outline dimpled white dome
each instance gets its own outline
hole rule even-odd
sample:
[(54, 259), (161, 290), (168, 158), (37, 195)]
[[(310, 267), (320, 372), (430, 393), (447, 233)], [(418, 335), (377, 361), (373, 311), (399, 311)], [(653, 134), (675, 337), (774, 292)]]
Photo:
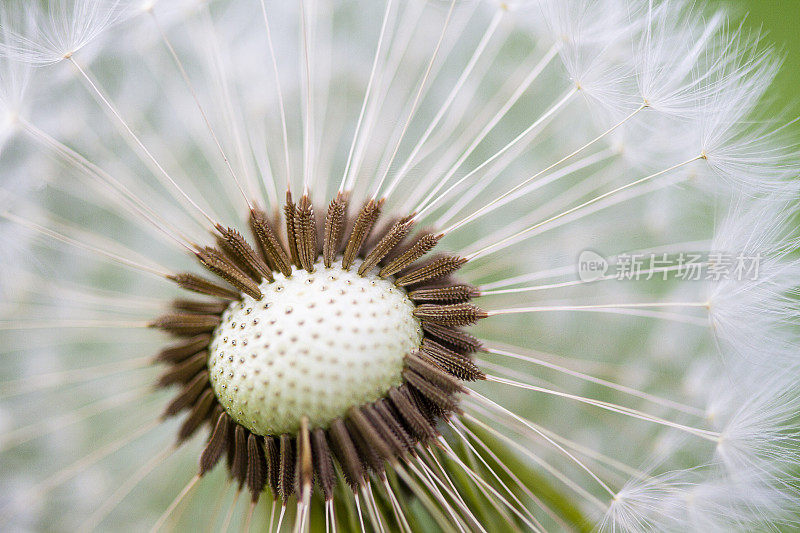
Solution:
[(298, 432), (302, 416), (308, 416), (311, 427), (327, 427), (332, 420), (345, 414), (349, 407), (377, 400), (392, 387), (400, 384), (404, 356), (419, 347), (423, 335), (419, 322), (412, 314), (414, 306), (402, 289), (372, 273), (362, 277), (357, 274), (358, 262), (347, 272), (337, 265), (327, 269), (320, 260), (312, 273), (296, 268), (290, 278), (277, 274), (273, 283), (263, 282), (260, 287), (264, 297), (259, 302), (245, 295), (242, 301), (233, 303), (224, 313), (210, 346), (210, 380), (219, 401), (235, 420), (256, 434), (271, 435)]

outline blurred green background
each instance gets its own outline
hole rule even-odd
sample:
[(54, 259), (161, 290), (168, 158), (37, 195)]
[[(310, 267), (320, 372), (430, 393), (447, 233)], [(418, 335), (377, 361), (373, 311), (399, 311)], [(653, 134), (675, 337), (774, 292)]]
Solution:
[[(800, 96), (797, 89), (800, 85), (800, 0), (725, 0), (727, 4), (733, 8), (734, 14), (747, 15), (746, 27), (756, 30), (761, 29), (764, 34), (766, 42), (774, 45), (783, 56), (785, 61), (776, 81), (778, 100), (771, 104), (777, 109), (788, 109), (792, 112), (786, 118), (793, 119), (800, 109)], [(800, 132), (800, 124), (795, 124), (795, 130)]]

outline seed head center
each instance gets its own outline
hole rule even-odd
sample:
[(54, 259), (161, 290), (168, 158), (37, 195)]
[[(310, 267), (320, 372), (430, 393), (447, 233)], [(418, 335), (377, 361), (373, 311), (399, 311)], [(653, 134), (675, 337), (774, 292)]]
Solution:
[(312, 273), (296, 268), (290, 277), (277, 274), (274, 282), (261, 283), (262, 299), (257, 301), (246, 295), (226, 310), (210, 344), (209, 372), (212, 385), (219, 402), (237, 422), (259, 435), (297, 434), (303, 416), (308, 416), (311, 427), (326, 427), (336, 418), (344, 415), (351, 406), (357, 406), (380, 399), (391, 387), (400, 385), (405, 355), (419, 348), (422, 337), (421, 323), (413, 316), (414, 305), (402, 289), (372, 273), (357, 275), (358, 263), (346, 271), (339, 266), (325, 267), (320, 260)]

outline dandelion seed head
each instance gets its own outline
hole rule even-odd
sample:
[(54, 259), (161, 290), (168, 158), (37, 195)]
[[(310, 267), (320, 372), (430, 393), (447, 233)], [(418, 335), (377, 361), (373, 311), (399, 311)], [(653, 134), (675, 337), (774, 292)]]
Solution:
[[(517, 530), (750, 531), (792, 526), (797, 497), (797, 325), (796, 145), (779, 117), (765, 116), (763, 103), (780, 63), (770, 45), (723, 12), (685, 1), (547, 0), (512, 2), (444, 0), (92, 2), (79, 0), (4, 6), (0, 60), (0, 208), (1, 460), (10, 467), (0, 486), (0, 528), (45, 529), (138, 529), (142, 526), (297, 531), (491, 530), (498, 522)], [(737, 257), (758, 259), (757, 272), (735, 272)]]

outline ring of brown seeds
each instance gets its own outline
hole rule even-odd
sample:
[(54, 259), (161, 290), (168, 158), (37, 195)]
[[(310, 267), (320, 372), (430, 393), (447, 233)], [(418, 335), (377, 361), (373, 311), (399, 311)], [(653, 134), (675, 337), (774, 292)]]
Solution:
[[(397, 464), (415, 453), (416, 446), (428, 446), (438, 438), (437, 424), (460, 408), (458, 394), (464, 390), (461, 383), (485, 378), (471, 357), (481, 346), (477, 339), (462, 329), (487, 315), (469, 301), (477, 295), (475, 287), (457, 282), (452, 276), (467, 260), (455, 255), (430, 256), (442, 235), (424, 231), (413, 233), (413, 216), (381, 221), (382, 200), (367, 200), (355, 214), (348, 215), (348, 196), (340, 193), (329, 204), (325, 218), (318, 218), (307, 194), (296, 205), (289, 192), (283, 211), (284, 232), (278, 230), (279, 216), (272, 218), (256, 207), (250, 211), (250, 227), (256, 246), (252, 246), (236, 229), (216, 226), (216, 245), (196, 250), (197, 261), (215, 276), (214, 280), (188, 272), (169, 277), (182, 288), (208, 297), (202, 300), (179, 299), (173, 303), (173, 310), (150, 324), (180, 339), (160, 352), (156, 359), (167, 366), (158, 383), (160, 387), (180, 386), (180, 391), (166, 408), (165, 418), (189, 411), (177, 434), (180, 443), (208, 424), (208, 440), (200, 458), (199, 475), (203, 476), (224, 458), (230, 475), (257, 502), (268, 484), (274, 498), (284, 504), (293, 496), (306, 501), (316, 486), (326, 501), (332, 500), (339, 473), (355, 493), (362, 489), (372, 475), (382, 477), (387, 464)], [(370, 402), (352, 401), (341, 414), (314, 425), (296, 398), (286, 412), (292, 417), (291, 430), (275, 433), (269, 428), (281, 426), (258, 408), (280, 376), (262, 375), (246, 396), (226, 389), (231, 382), (211, 359), (211, 352), (226, 357), (216, 346), (229, 343), (223, 334), (237, 308), (248, 314), (253, 310), (243, 302), (262, 302), (264, 289), (279, 289), (276, 279), (288, 280), (316, 269), (328, 269), (386, 284), (408, 301), (419, 332), (402, 358), (394, 384), (371, 392)], [(249, 333), (239, 345), (269, 330), (253, 318)], [(346, 365), (350, 353), (330, 354), (334, 365)], [(243, 399), (244, 409), (231, 409), (232, 402)], [(249, 421), (250, 410), (267, 422)], [(362, 345), (359, 362), (371, 349)], [(306, 353), (289, 355), (303, 362)], [(225, 389), (233, 398), (218, 394)], [(310, 394), (308, 386), (298, 394)]]

